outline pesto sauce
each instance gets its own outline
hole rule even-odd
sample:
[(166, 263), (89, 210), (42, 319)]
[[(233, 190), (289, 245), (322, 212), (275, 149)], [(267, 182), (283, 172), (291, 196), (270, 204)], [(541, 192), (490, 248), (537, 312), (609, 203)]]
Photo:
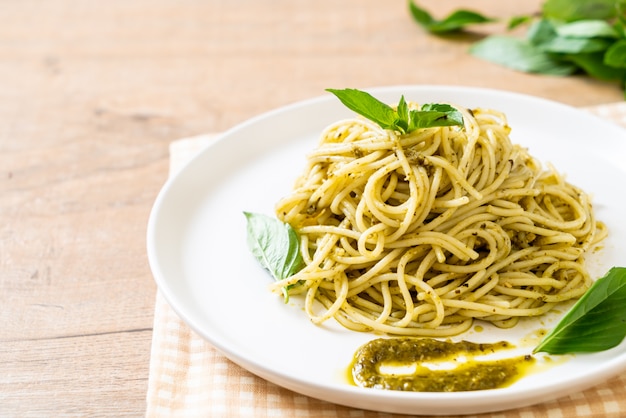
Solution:
[[(489, 344), (474, 343), (465, 341), (458, 342), (440, 341), (436, 339), (404, 337), (405, 338), (376, 339), (364, 344), (355, 354), (351, 369), (351, 377), (357, 386), (369, 388), (404, 391), (435, 392), (453, 392), (491, 389), (509, 386), (520, 377), (536, 360), (530, 355), (494, 360), (477, 360), (473, 357), (494, 353), (498, 351), (513, 348), (511, 344), (505, 341)], [(459, 362), (450, 369), (433, 369), (426, 367), (424, 363), (437, 364), (443, 362), (456, 363), (461, 356), (468, 361)], [(385, 367), (392, 370), (397, 369), (398, 373), (385, 372)]]

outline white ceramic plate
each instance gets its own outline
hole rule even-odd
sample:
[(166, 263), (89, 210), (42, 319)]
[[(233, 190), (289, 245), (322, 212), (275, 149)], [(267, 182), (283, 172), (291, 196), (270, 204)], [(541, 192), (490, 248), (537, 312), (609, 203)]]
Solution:
[[(346, 372), (356, 348), (376, 335), (348, 331), (331, 322), (319, 327), (311, 324), (295, 298), (288, 304), (267, 289), (271, 278), (257, 263), (247, 248), (244, 211), (272, 214), (275, 202), (287, 193), (303, 167), (306, 153), (315, 147), (321, 130), (330, 123), (353, 114), (330, 94), (267, 113), (231, 129), (198, 155), (164, 186), (156, 201), (149, 221), (147, 241), (149, 261), (159, 289), (181, 318), (234, 362), (265, 379), (302, 394), (347, 406), (396, 413), (439, 415), (478, 413), (519, 407), (552, 399), (583, 389), (607, 379), (626, 368), (626, 343), (606, 352), (578, 356), (526, 377), (508, 388), (462, 393), (409, 393), (358, 388), (347, 384)], [(623, 220), (626, 197), (622, 187), (626, 182), (626, 131), (576, 109), (542, 99), (504, 92), (472, 88), (433, 86), (402, 86), (370, 90), (376, 97), (389, 103), (397, 103), (401, 95), (415, 102), (449, 102), (471, 107), (495, 108), (507, 112), (513, 141), (528, 147), (531, 153), (544, 162), (550, 162), (573, 183), (592, 193), (598, 218), (608, 225), (610, 233), (603, 250), (589, 259), (591, 272), (599, 278), (612, 266), (626, 264), (617, 244), (626, 242), (626, 224)], [(555, 318), (525, 322), (509, 332), (488, 328), (480, 333), (472, 331), (462, 337), (476, 341), (495, 341), (503, 339), (516, 343), (536, 329), (554, 324)]]

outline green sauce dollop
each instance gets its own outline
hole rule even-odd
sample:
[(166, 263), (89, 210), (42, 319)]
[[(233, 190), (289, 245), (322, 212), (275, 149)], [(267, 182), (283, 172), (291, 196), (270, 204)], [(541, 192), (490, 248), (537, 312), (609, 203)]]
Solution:
[[(351, 369), (351, 377), (357, 386), (369, 388), (404, 391), (437, 392), (451, 392), (493, 389), (508, 386), (518, 379), (535, 361), (534, 357), (528, 355), (492, 360), (477, 360), (475, 357), (513, 348), (511, 344), (505, 341), (489, 344), (474, 343), (465, 341), (457, 342), (441, 341), (433, 339), (405, 337), (406, 338), (382, 338), (373, 340), (363, 345), (355, 354)], [(452, 362), (453, 368), (433, 369), (425, 363), (439, 364), (443, 362)], [(386, 370), (399, 370), (395, 374)]]

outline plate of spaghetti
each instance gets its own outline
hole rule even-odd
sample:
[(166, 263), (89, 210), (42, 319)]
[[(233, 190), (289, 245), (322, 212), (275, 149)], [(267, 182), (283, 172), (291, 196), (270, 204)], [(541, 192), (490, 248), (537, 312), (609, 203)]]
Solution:
[[(356, 114), (330, 94), (262, 114), (224, 133), (167, 182), (155, 202), (148, 225), (148, 257), (159, 289), (181, 318), (231, 360), (260, 377), (297, 392), (347, 406), (393, 413), (440, 415), (479, 413), (514, 408), (554, 399), (604, 381), (626, 367), (626, 344), (599, 353), (539, 357), (540, 368), (503, 387), (479, 390), (443, 391), (382, 390), (360, 386), (347, 376), (357, 350), (374, 339), (405, 337), (486, 344), (504, 341), (526, 354), (606, 270), (621, 263), (618, 243), (626, 241), (626, 226), (621, 219), (626, 197), (615, 188), (626, 181), (626, 132), (618, 127), (579, 110), (543, 99), (508, 92), (453, 86), (400, 86), (367, 90), (398, 113), (408, 115), (427, 108), (426, 116), (447, 122), (423, 125), (411, 119), (391, 128)], [(255, 246), (250, 244), (250, 214), (261, 214), (288, 228), (290, 234), (276, 235), (264, 230)], [(275, 255), (281, 244), (288, 254), (271, 275), (257, 259)], [(441, 105), (456, 115), (437, 116)]]

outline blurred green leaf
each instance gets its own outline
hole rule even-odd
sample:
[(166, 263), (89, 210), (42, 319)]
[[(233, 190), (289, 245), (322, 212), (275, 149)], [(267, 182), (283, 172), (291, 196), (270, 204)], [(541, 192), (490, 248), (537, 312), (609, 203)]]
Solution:
[(617, 38), (618, 36), (617, 32), (611, 24), (604, 20), (581, 20), (557, 26), (556, 31), (558, 35), (564, 37), (587, 38), (596, 38), (600, 37), (613, 38)]
[(599, 53), (587, 54), (580, 54), (567, 57), (577, 65), (586, 73), (591, 76), (600, 80), (611, 81), (621, 80), (626, 74), (626, 69), (612, 67), (605, 64), (604, 59), (605, 54), (602, 52)]
[(610, 23), (605, 20), (581, 20), (556, 26), (556, 33), (560, 36), (567, 36), (577, 38), (617, 38), (618, 34)]
[(524, 72), (546, 74), (562, 76), (572, 74), (577, 70), (575, 65), (558, 59), (534, 45), (529, 41), (511, 37), (497, 36), (492, 36), (474, 44), (470, 49), (470, 53), (475, 56), (501, 65), (509, 68)]
[(527, 15), (522, 15), (520, 16), (515, 16), (509, 19), (507, 26), (507, 29), (510, 30), (527, 23), (531, 22), (533, 18), (533, 16)]
[(458, 31), (464, 29), (466, 25), (488, 23), (496, 20), (476, 12), (468, 10), (459, 10), (455, 11), (443, 19), (439, 20), (435, 19), (431, 14), (424, 9), (418, 6), (413, 0), (409, 0), (409, 8), (414, 19), (418, 23), (427, 30), (434, 33), (444, 33)]
[[(548, 52), (566, 54), (591, 53), (605, 50), (615, 41), (599, 35), (609, 33), (606, 27), (594, 24), (590, 25), (581, 25), (569, 24), (560, 26), (548, 19), (540, 19), (531, 25), (527, 33), (527, 39), (542, 50)], [(609, 24), (608, 28), (615, 37), (615, 31)]]
[(585, 19), (601, 19), (606, 20), (616, 16), (616, 0), (547, 0), (543, 5), (542, 10), (544, 17), (557, 20), (568, 22)]
[(601, 38), (580, 38), (556, 37), (537, 46), (542, 50), (547, 52), (567, 54), (572, 54), (589, 53), (605, 51), (612, 45), (613, 41)]
[(626, 40), (620, 40), (612, 45), (606, 52), (604, 56), (604, 63), (609, 66), (617, 68), (626, 68)]
[(554, 25), (550, 20), (546, 19), (539, 19), (530, 26), (526, 34), (528, 41), (535, 45), (540, 45), (550, 41), (557, 36), (556, 29)]

